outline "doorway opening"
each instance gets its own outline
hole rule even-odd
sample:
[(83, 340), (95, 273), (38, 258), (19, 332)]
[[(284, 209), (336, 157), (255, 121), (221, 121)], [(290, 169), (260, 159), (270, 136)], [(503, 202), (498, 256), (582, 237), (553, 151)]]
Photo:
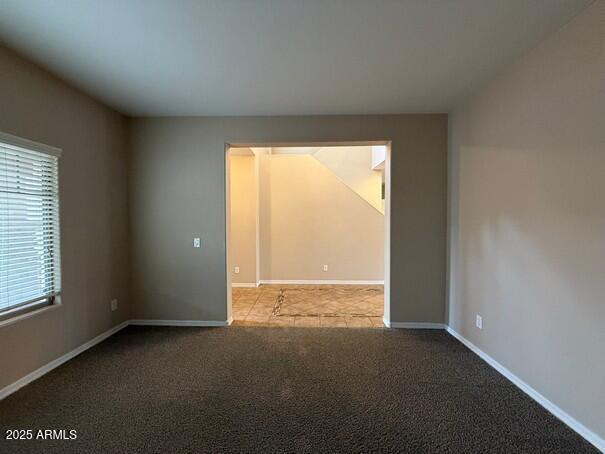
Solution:
[(377, 142), (281, 144), (227, 144), (226, 149), (227, 262), (227, 316), (236, 325), (255, 326), (326, 327), (382, 328), (389, 325), (390, 187), (390, 141)]

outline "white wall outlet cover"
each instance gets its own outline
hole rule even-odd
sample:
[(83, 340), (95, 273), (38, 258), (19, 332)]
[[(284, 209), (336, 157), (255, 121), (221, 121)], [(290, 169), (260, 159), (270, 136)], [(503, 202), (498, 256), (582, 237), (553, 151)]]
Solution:
[(328, 265), (326, 264), (324, 266), (323, 264), (323, 269), (324, 273), (326, 271), (328, 271)]
[(476, 315), (476, 327), (480, 329), (482, 329), (482, 317), (480, 315)]
[(200, 248), (201, 246), (201, 238), (197, 237), (193, 238), (193, 247), (196, 248)]
[(240, 273), (240, 269), (237, 265), (235, 268), (234, 266), (234, 270), (235, 274), (239, 274)]
[(110, 303), (111, 311), (116, 311), (118, 307), (118, 300), (116, 299), (112, 299)]

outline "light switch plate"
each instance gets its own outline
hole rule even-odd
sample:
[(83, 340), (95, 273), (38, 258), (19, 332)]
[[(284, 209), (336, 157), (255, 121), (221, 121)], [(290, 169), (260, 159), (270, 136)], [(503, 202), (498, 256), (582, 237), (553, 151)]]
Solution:
[(201, 238), (197, 237), (193, 238), (193, 247), (196, 248), (200, 248), (201, 246)]

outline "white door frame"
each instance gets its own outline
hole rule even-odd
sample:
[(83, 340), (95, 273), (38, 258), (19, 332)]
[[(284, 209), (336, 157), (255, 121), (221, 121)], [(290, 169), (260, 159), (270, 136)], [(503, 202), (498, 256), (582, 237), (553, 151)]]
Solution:
[[(232, 321), (232, 302), (231, 298), (232, 290), (230, 249), (231, 237), (230, 200), (230, 148), (260, 148), (283, 147), (316, 147), (339, 146), (363, 146), (382, 145), (386, 146), (386, 151), (384, 172), (385, 178), (384, 248), (384, 304), (383, 319), (385, 326), (390, 327), (391, 272), (390, 267), (391, 243), (390, 239), (391, 223), (391, 140), (379, 140), (377, 141), (313, 142), (280, 142), (276, 143), (236, 142), (226, 142), (224, 148), (225, 170), (225, 202), (226, 210), (225, 214), (226, 230), (226, 290), (227, 318), (229, 325)], [(255, 159), (255, 170), (257, 185), (256, 254), (256, 283), (260, 283), (260, 234), (259, 229), (260, 225), (259, 214), (260, 195), (259, 188), (259, 159)]]

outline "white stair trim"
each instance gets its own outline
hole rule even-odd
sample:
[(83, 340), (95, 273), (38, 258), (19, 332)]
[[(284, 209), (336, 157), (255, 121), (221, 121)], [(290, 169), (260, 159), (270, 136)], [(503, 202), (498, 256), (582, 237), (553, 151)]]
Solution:
[[(383, 216), (385, 216), (384, 205), (380, 208), (374, 205), (354, 188), (332, 169), (329, 167), (322, 161), (316, 157), (314, 152), (313, 154), (309, 155), (319, 164), (325, 169), (337, 180), (358, 197), (378, 212)], [(377, 171), (376, 169), (372, 171)], [(322, 149), (320, 148), (318, 151)]]

